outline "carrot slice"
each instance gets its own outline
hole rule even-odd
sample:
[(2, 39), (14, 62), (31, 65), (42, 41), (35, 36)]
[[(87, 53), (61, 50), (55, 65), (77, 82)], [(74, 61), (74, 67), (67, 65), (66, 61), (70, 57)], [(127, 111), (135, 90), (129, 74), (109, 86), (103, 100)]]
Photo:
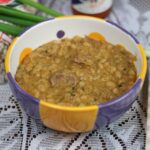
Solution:
[(99, 41), (106, 41), (104, 37), (104, 36), (97, 32), (93, 32), (91, 33), (86, 37), (88, 37), (94, 40)]
[(22, 64), (24, 59), (25, 59), (25, 57), (29, 55), (32, 51), (32, 48), (24, 48), (20, 55), (19, 62), (19, 64)]

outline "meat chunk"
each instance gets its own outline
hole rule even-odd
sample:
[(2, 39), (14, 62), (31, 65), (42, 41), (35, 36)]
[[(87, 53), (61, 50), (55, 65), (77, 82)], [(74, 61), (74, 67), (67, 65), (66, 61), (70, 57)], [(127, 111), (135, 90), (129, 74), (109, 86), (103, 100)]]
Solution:
[(57, 86), (66, 85), (66, 84), (71, 86), (74, 87), (76, 86), (77, 82), (77, 78), (73, 73), (67, 72), (58, 72), (54, 73), (50, 79), (50, 81), (52, 85), (53, 86)]

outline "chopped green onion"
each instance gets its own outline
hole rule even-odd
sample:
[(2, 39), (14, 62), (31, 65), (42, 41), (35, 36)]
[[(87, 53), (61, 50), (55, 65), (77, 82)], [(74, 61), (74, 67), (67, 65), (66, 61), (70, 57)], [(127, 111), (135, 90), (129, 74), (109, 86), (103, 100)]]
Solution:
[(15, 36), (22, 32), (22, 31), (25, 29), (14, 25), (12, 25), (5, 23), (1, 23), (0, 21), (0, 31), (6, 32), (8, 34), (14, 35)]
[(36, 22), (28, 21), (29, 20), (24, 20), (19, 18), (15, 18), (8, 16), (4, 16), (0, 15), (0, 20), (6, 21), (14, 24), (17, 25), (25, 27), (27, 26), (31, 26), (35, 24), (36, 24)]
[(26, 4), (35, 8), (41, 11), (42, 11), (47, 14), (55, 17), (61, 16), (65, 16), (61, 13), (56, 11), (57, 10), (51, 9), (39, 3), (35, 2), (31, 0), (15, 0), (18, 2), (23, 3), (21, 4)]
[(35, 15), (28, 13), (18, 10), (4, 6), (0, 6), (0, 14), (11, 16), (18, 17), (18, 18), (25, 19), (37, 22), (43, 21), (47, 19), (47, 18), (41, 16)]

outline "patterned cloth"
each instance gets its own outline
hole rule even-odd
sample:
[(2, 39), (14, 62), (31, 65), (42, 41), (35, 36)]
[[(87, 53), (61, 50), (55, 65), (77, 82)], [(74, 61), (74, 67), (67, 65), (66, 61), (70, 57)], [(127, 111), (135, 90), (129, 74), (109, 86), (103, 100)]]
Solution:
[(7, 78), (5, 72), (4, 61), (5, 63), (5, 57), (8, 47), (10, 44), (12, 40), (11, 41), (11, 37), (9, 37), (5, 34), (1, 32), (0, 33), (0, 85), (6, 83), (7, 82)]
[[(68, 134), (54, 131), (43, 126), (39, 120), (35, 120), (28, 116), (26, 114), (12, 94), (8, 85), (9, 84), (0, 85), (0, 150), (38, 150), (80, 150), (78, 149), (85, 150), (140, 150), (145, 149), (146, 129), (146, 121), (147, 115), (146, 111), (147, 101), (148, 77), (147, 75), (143, 89), (136, 101), (128, 111), (117, 121), (108, 126), (98, 130), (95, 130), (89, 133), (75, 134)], [(150, 43), (150, 30), (149, 26), (150, 22), (150, 0), (115, 0), (114, 3), (113, 9), (109, 19), (119, 24), (134, 34), (145, 47), (149, 49)], [(46, 4), (55, 8), (66, 14), (71, 14), (70, 5), (70, 0), (51, 0), (47, 1), (45, 0)], [(147, 135), (148, 140), (147, 140), (150, 144), (150, 130), (148, 136)], [(147, 150), (150, 149), (147, 144)]]

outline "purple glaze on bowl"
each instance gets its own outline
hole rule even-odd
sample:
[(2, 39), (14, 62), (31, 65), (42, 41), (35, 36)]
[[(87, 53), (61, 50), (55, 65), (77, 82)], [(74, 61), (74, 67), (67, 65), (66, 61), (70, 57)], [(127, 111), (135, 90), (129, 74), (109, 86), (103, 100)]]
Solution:
[(57, 33), (57, 37), (59, 38), (63, 38), (65, 34), (66, 33), (62, 30), (59, 30)]
[(107, 103), (99, 105), (99, 110), (97, 115), (97, 119), (95, 125), (94, 129), (95, 128), (98, 128), (104, 126), (105, 126), (118, 119), (128, 110), (136, 99), (137, 96), (140, 90), (141, 85), (140, 87), (142, 81), (140, 80), (142, 79), (138, 79), (131, 89), (128, 92), (121, 96), (116, 99), (113, 100)]
[(19, 87), (19, 86), (15, 81), (10, 73), (7, 73), (7, 75), (10, 87), (13, 93), (24, 109), (28, 115), (36, 119), (40, 119), (39, 112), (39, 100), (32, 96), (27, 93)]
[(129, 32), (128, 31), (117, 24), (113, 22), (107, 20), (105, 21), (117, 27), (130, 36), (136, 43), (137, 44), (139, 44), (139, 41)]

